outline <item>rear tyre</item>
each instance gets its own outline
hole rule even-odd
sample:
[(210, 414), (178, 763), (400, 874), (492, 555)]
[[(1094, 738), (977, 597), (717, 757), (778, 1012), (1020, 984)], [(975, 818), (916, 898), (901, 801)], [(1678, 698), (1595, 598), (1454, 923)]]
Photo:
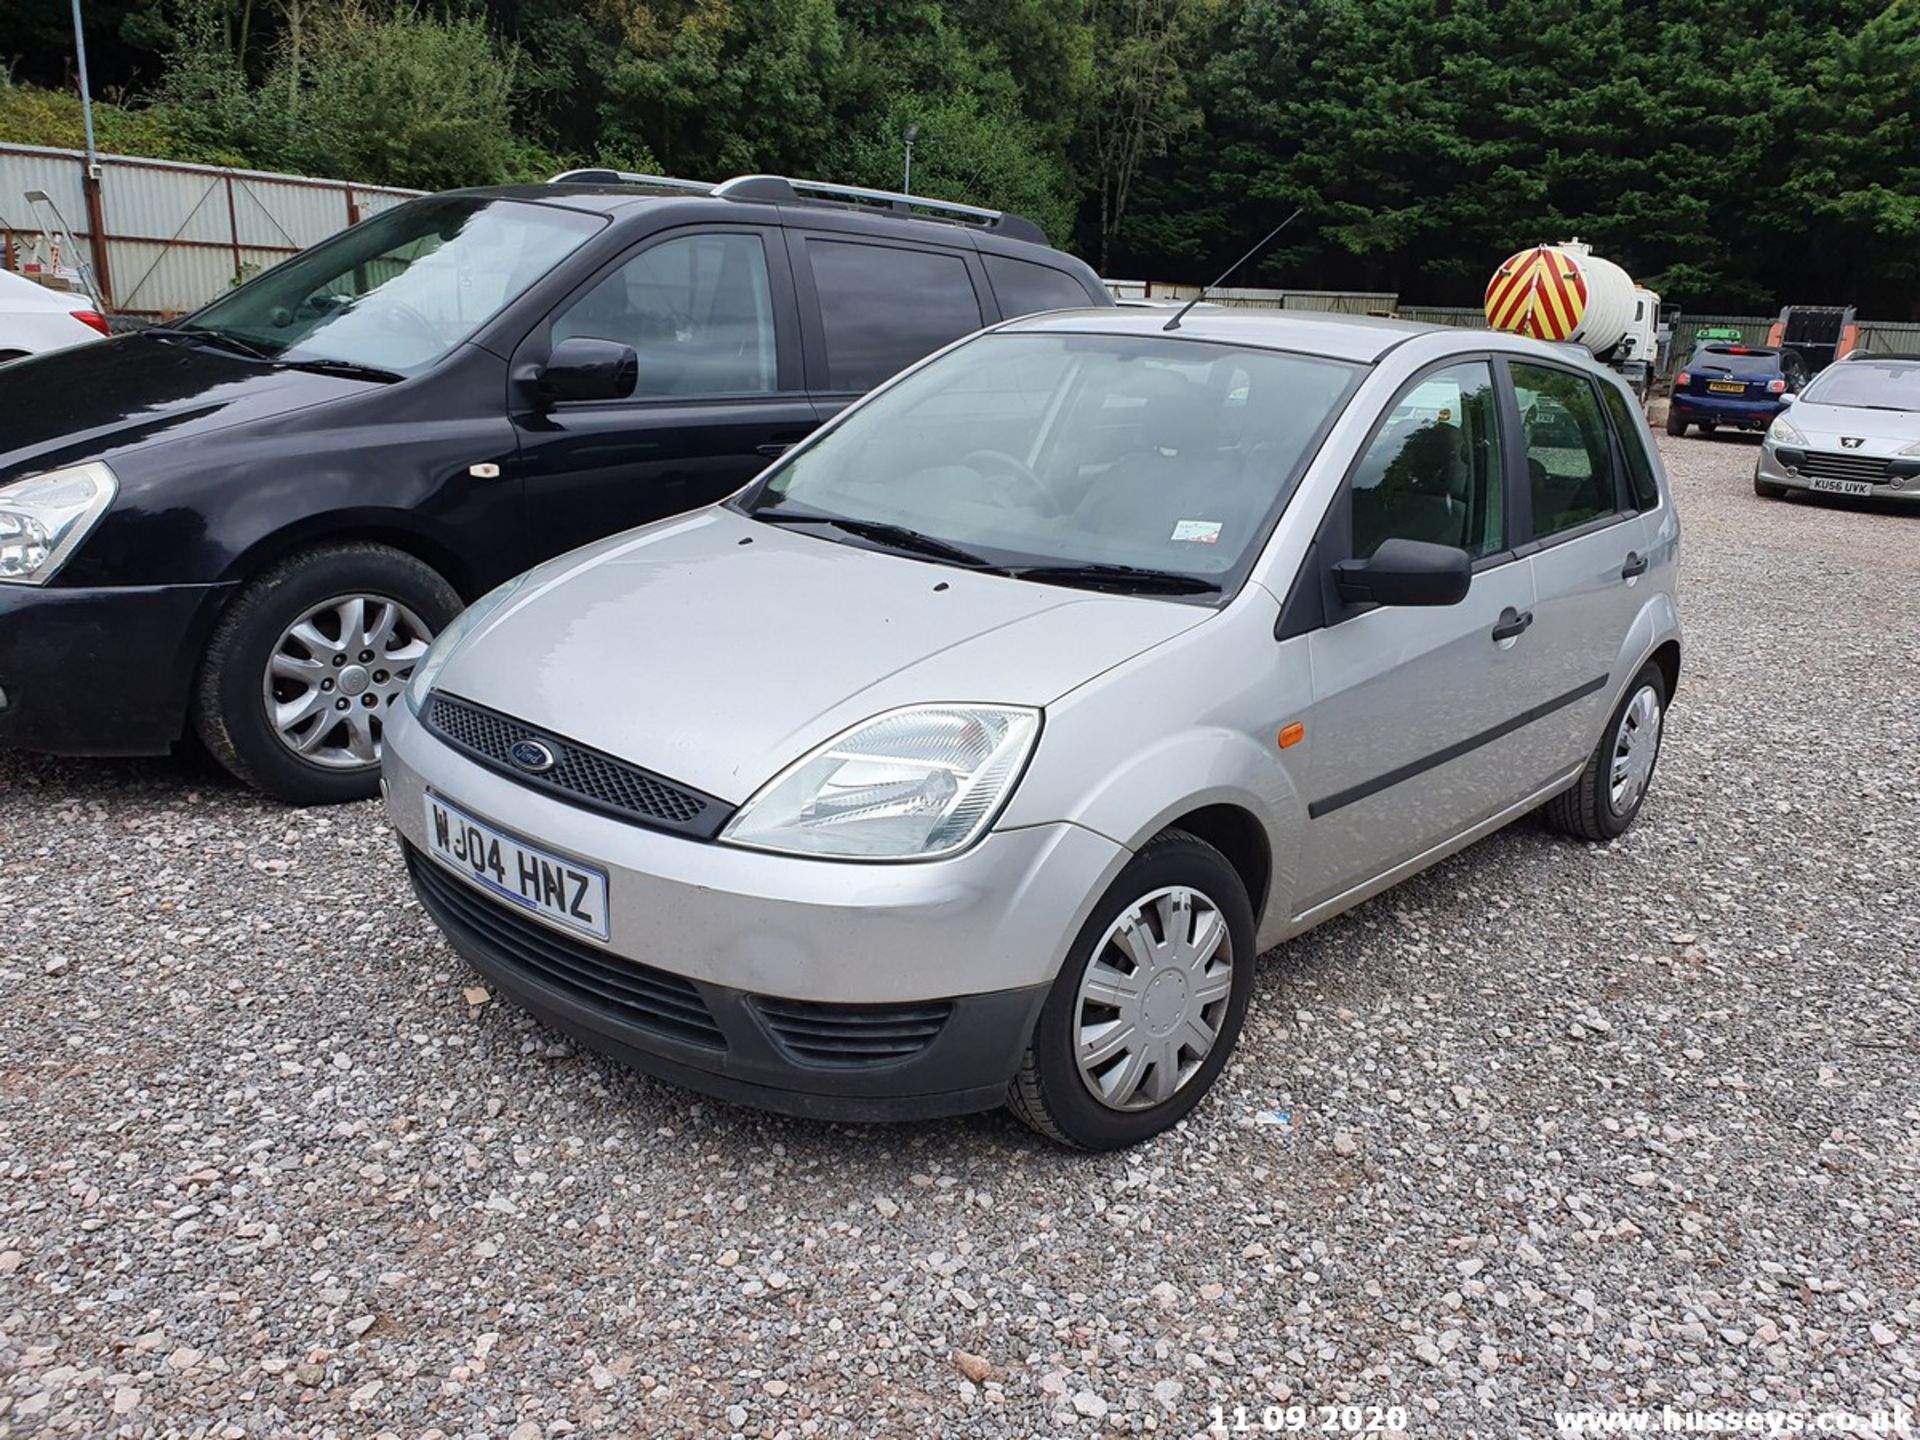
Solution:
[(414, 557), (386, 546), (361, 542), (308, 550), (283, 559), (244, 588), (221, 617), (206, 652), (194, 700), (194, 727), (209, 753), (239, 780), (291, 804), (341, 804), (377, 794), (383, 728), (430, 639), (462, 609), (460, 597), (440, 575)]
[(1670, 407), (1666, 421), (1666, 432), (1669, 436), (1678, 437), (1685, 436), (1689, 424)]
[(1756, 473), (1753, 483), (1755, 494), (1761, 497), (1771, 499), (1785, 499), (1788, 493), (1787, 487), (1771, 483), (1764, 480)]
[(1190, 1112), (1221, 1072), (1240, 1033), (1251, 989), (1254, 959), (1254, 918), (1243, 881), (1219, 850), (1182, 831), (1167, 831), (1142, 848), (1095, 905), (1050, 991), (1019, 1072), (1009, 1087), (1008, 1105), (1028, 1126), (1062, 1144), (1089, 1151), (1109, 1151), (1139, 1143), (1176, 1124)]
[(1574, 786), (1549, 801), (1543, 811), (1550, 825), (1567, 834), (1594, 841), (1608, 841), (1624, 833), (1635, 820), (1651, 786), (1662, 740), (1667, 696), (1665, 678), (1658, 666), (1650, 662), (1637, 674), (1609, 721), (1599, 742)]

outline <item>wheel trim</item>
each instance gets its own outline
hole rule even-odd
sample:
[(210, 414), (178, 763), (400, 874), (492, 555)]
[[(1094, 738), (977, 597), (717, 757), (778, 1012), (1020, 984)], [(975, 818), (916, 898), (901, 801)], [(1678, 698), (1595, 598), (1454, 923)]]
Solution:
[(386, 716), (393, 705), (401, 702), (408, 680), (434, 638), (413, 610), (389, 596), (360, 593), (335, 596), (305, 611), (283, 630), (270, 655), (261, 688), (269, 728), (286, 749), (308, 764), (338, 772), (365, 769), (378, 764)]
[(1079, 983), (1074, 1006), (1074, 1044), (1078, 1072), (1090, 1095), (1109, 1110), (1140, 1111), (1168, 1102), (1194, 1079), (1219, 1041), (1234, 983), (1232, 942), (1224, 914), (1210, 898), (1194, 888), (1175, 886), (1152, 891), (1123, 910), (1096, 945)]
[(1621, 717), (1613, 741), (1608, 785), (1609, 805), (1616, 816), (1629, 814), (1644, 796), (1652, 775), (1660, 743), (1663, 714), (1659, 699), (1651, 686), (1644, 686), (1633, 695)]

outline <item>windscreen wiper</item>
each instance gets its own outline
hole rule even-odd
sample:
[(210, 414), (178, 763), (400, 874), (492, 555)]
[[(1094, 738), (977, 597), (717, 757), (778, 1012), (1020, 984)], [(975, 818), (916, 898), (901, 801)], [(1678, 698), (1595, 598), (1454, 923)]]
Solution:
[(226, 349), (257, 360), (272, 362), (278, 359), (273, 353), (250, 341), (228, 332), (202, 328), (166, 327), (152, 327), (144, 333), (184, 339)]
[(1219, 594), (1222, 588), (1217, 582), (1182, 573), (1118, 564), (1054, 564), (1005, 567), (1003, 573), (1016, 578), (1063, 585), (1113, 589), (1142, 593), (1181, 594)]
[(395, 383), (407, 378), (398, 372), (347, 360), (324, 358), (284, 360), (277, 362), (282, 368), (384, 383)]
[(820, 512), (800, 511), (769, 507), (747, 512), (754, 518), (773, 524), (813, 523), (827, 525), (896, 549), (922, 554), (970, 568), (992, 569), (991, 563), (983, 557), (939, 539), (905, 527), (888, 523), (839, 517)]

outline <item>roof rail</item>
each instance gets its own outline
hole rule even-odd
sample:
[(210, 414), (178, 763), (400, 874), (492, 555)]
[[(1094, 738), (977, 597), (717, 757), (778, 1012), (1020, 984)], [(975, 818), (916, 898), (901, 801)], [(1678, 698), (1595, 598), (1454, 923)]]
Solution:
[(885, 209), (906, 218), (928, 218), (974, 224), (1022, 240), (1047, 245), (1047, 236), (1036, 223), (1018, 214), (897, 192), (762, 174), (737, 176), (712, 188), (714, 197), (777, 204), (832, 204)]
[(708, 182), (697, 181), (657, 175), (619, 171), (608, 168), (591, 167), (565, 171), (550, 177), (548, 184), (641, 184), (687, 191), (691, 193), (708, 194), (714, 190), (714, 186)]

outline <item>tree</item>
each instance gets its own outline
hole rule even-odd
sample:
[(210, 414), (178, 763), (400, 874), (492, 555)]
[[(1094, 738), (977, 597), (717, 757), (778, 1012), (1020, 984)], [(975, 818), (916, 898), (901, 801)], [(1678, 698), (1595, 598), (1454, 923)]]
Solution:
[(1185, 68), (1188, 46), (1214, 10), (1214, 0), (1089, 0), (1092, 40), (1100, 59), (1087, 124), (1088, 143), (1097, 191), (1098, 268), (1106, 272), (1115, 238), (1126, 218), (1135, 180), (1147, 159), (1164, 154), (1171, 138), (1201, 122), (1200, 112), (1190, 104)]

